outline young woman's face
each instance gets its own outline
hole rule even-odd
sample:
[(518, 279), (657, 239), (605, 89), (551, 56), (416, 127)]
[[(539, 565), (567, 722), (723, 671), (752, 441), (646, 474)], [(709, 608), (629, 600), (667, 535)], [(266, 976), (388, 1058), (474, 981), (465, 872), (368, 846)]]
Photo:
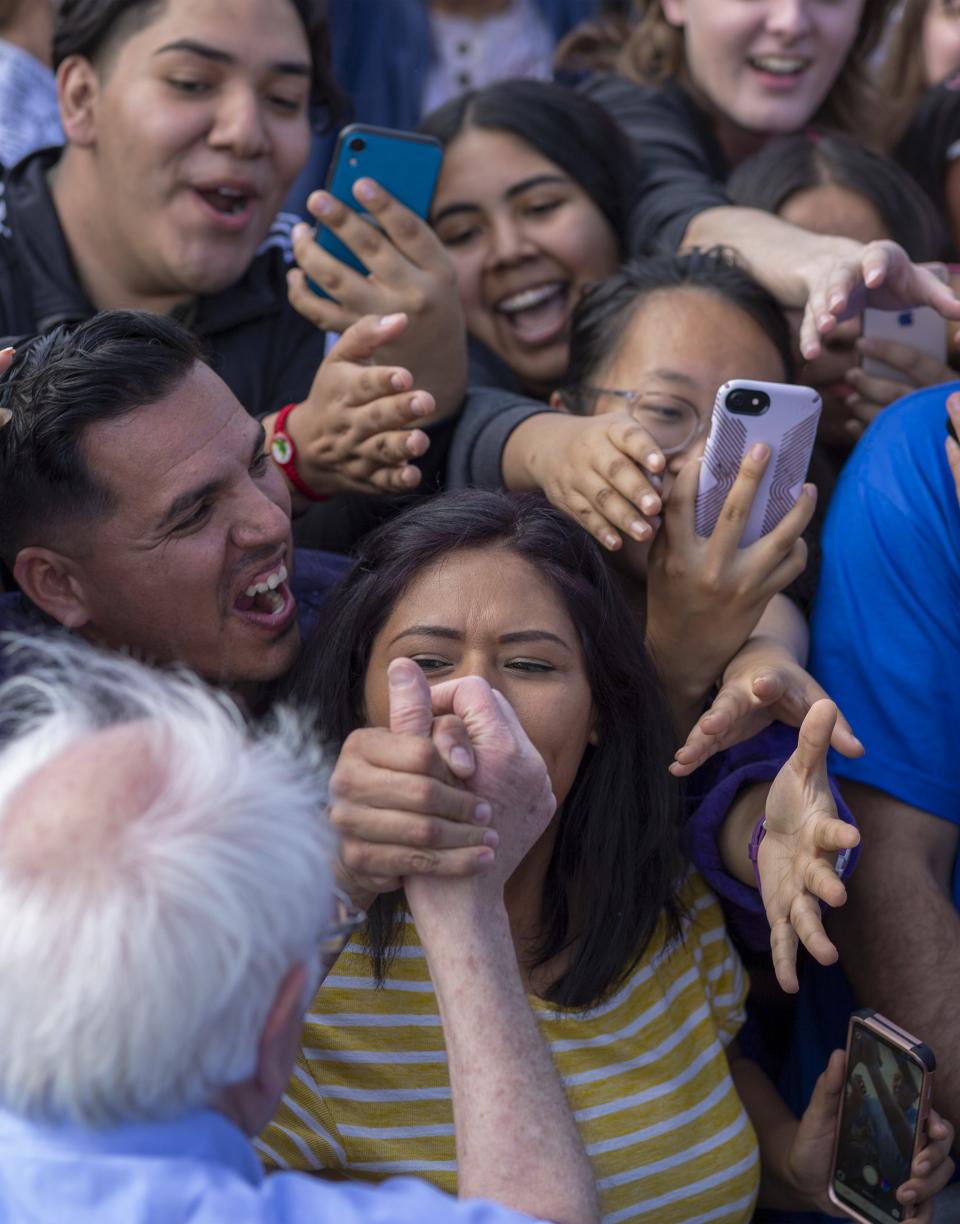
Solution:
[(925, 79), (928, 84), (936, 84), (960, 69), (960, 0), (930, 0), (922, 27), (921, 52), (923, 58)]
[[(709, 431), (717, 388), (731, 379), (752, 379), (783, 383), (787, 375), (778, 349), (753, 319), (728, 301), (702, 289), (684, 288), (655, 291), (640, 302), (615, 351), (590, 380), (596, 387), (639, 392), (642, 404), (696, 418), (697, 432), (685, 448), (668, 456), (662, 489), (666, 499), (679, 471), (688, 463), (701, 457)], [(624, 557), (628, 568), (644, 573), (650, 544), (625, 540)], [(600, 395), (594, 400), (593, 414), (623, 410), (623, 399)]]
[(685, 63), (691, 83), (713, 113), (740, 129), (759, 134), (784, 134), (799, 131), (813, 118), (836, 81), (857, 35), (865, 0), (662, 0), (665, 15), (672, 25), (683, 27)]
[(528, 736), (544, 758), (558, 804), (568, 795), (591, 734), (594, 718), (592, 698), (577, 631), (555, 591), (532, 565), (503, 546), (456, 551), (420, 573), (397, 603), (374, 643), (365, 677), (364, 703), (370, 725), (389, 726), (387, 670), (391, 660), (407, 656), (419, 664), (431, 684), (467, 675), (479, 675), (509, 700)]
[(467, 129), (447, 147), (433, 207), (432, 224), (455, 262), (468, 330), (501, 358), (530, 392), (546, 394), (560, 381), (567, 364), (570, 317), (584, 288), (612, 274), (618, 263), (618, 240), (607, 219), (583, 189), (558, 167), (516, 136), (500, 131)]

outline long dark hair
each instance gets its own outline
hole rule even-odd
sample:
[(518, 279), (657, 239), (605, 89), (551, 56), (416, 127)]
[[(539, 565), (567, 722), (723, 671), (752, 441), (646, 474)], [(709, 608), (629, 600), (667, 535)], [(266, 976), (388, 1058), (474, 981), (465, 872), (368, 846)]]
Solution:
[(733, 203), (747, 207), (754, 207), (776, 214), (797, 193), (830, 183), (861, 195), (873, 205), (893, 239), (905, 249), (914, 262), (929, 262), (943, 258), (949, 245), (945, 226), (934, 205), (912, 175), (891, 158), (870, 150), (851, 137), (838, 133), (821, 133), (814, 130), (772, 141), (737, 167), (728, 180), (727, 191)]
[(637, 179), (635, 159), (627, 138), (606, 110), (587, 96), (553, 82), (534, 80), (503, 80), (480, 90), (468, 91), (444, 104), (422, 120), (418, 130), (439, 140), (446, 149), (464, 130), (479, 129), (506, 132), (517, 137), (557, 166), (584, 190), (612, 226), (622, 256), (626, 251), (629, 218)]
[[(364, 540), (354, 570), (330, 601), (302, 657), (289, 694), (298, 705), (315, 711), (318, 734), (336, 747), (363, 721), (363, 685), (374, 641), (401, 596), (418, 574), (451, 553), (462, 549), (504, 548), (527, 560), (552, 585), (577, 630), (597, 717), (598, 745), (587, 747), (570, 792), (561, 807), (541, 905), (541, 935), (535, 950), (535, 968), (572, 946), (573, 961), (545, 996), (561, 1006), (589, 1007), (611, 992), (638, 963), (663, 913), (672, 931), (678, 930), (679, 911), (676, 891), (684, 869), (678, 794), (667, 771), (672, 748), (669, 719), (643, 638), (598, 547), (584, 531), (538, 495), (474, 490), (432, 498), (390, 521)], [(382, 983), (400, 932), (400, 892), (380, 896), (370, 910), (367, 939), (376, 981)]]

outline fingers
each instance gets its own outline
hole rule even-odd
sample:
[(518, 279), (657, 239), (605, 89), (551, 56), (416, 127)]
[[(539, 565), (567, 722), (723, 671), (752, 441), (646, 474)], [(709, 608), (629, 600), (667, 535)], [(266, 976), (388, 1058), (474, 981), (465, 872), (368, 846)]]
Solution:
[(812, 1110), (828, 1126), (836, 1119), (845, 1084), (845, 1051), (837, 1049), (832, 1052), (824, 1069), (817, 1079), (805, 1116), (807, 1118)]
[(462, 780), (470, 778), (476, 770), (476, 762), (468, 732), (462, 720), (451, 714), (434, 720), (432, 735), (433, 742), (440, 756), (453, 775)]
[(897, 1189), (896, 1198), (906, 1206), (929, 1204), (929, 1200), (947, 1185), (953, 1176), (954, 1164), (950, 1154), (954, 1136), (954, 1127), (931, 1108), (927, 1122), (928, 1143), (915, 1157), (911, 1166), (911, 1178)]
[(755, 544), (764, 544), (765, 550), (778, 557), (785, 557), (789, 556), (795, 544), (802, 536), (810, 522), (816, 509), (818, 498), (818, 492), (815, 485), (808, 483), (803, 486), (797, 501), (779, 523)]
[(823, 966), (834, 964), (839, 958), (839, 953), (827, 935), (824, 928), (819, 905), (811, 894), (800, 894), (795, 898), (791, 907), (790, 922), (799, 939), (810, 954)]
[[(840, 908), (846, 901), (846, 889), (836, 873), (833, 865), (822, 858), (812, 858), (806, 865), (803, 875), (803, 882), (806, 889), (812, 896), (833, 908)], [(847, 828), (843, 821), (828, 819), (829, 824), (842, 824)], [(831, 839), (838, 838), (838, 832), (833, 831), (828, 834)]]
[(399, 251), (413, 264), (424, 269), (448, 269), (449, 260), (432, 228), (414, 212), (405, 206), (373, 180), (366, 178), (357, 181), (354, 188), (354, 194), (360, 204), (375, 216), (394, 246)]
[(739, 545), (761, 481), (769, 461), (771, 452), (769, 446), (758, 442), (749, 451), (742, 461), (736, 478), (725, 501), (711, 539), (720, 550), (732, 556)]
[[(845, 310), (856, 287), (863, 282), (863, 270), (856, 258), (840, 259), (824, 274), (818, 275), (814, 283), (810, 286), (800, 330), (800, 346), (802, 354), (807, 360), (813, 360), (820, 356), (822, 349), (821, 337), (835, 330), (841, 314)], [(871, 276), (886, 275), (881, 256), (880, 261), (875, 260), (871, 265)]]
[[(448, 821), (470, 825), (486, 826), (490, 819), (489, 809), (483, 800), (461, 787), (449, 775), (439, 780), (435, 775), (387, 769), (359, 764), (344, 773), (338, 768), (331, 782), (331, 820), (341, 831), (380, 842), (390, 839), (379, 832), (379, 813), (401, 812), (422, 816), (436, 816)], [(442, 767), (442, 760), (427, 739), (424, 744)]]
[[(307, 207), (319, 223), (332, 233), (364, 266), (376, 282), (396, 286), (409, 279), (414, 269), (411, 261), (379, 226), (325, 191), (317, 191), (308, 198)], [(363, 184), (373, 185), (371, 180), (358, 180), (354, 187), (354, 194), (360, 209), (376, 215), (370, 204), (380, 207), (381, 200), (369, 200), (365, 198)], [(340, 262), (344, 274), (343, 281), (337, 288), (337, 292), (345, 300), (350, 287), (354, 287), (347, 274), (352, 271)], [(377, 285), (368, 283), (360, 292), (377, 292)], [(381, 198), (386, 195), (382, 188), (374, 188)], [(305, 260), (305, 271), (316, 265)], [(329, 272), (329, 265), (324, 265), (321, 275)], [(329, 291), (328, 286), (321, 280), (322, 287)], [(382, 215), (376, 219), (382, 224)]]
[[(818, 821), (814, 831), (814, 841), (817, 848), (827, 853), (837, 853), (845, 849), (853, 849), (859, 844), (861, 839), (859, 831), (855, 826), (839, 818), (825, 816)], [(825, 897), (828, 904), (834, 904)]]
[(771, 954), (776, 977), (783, 992), (792, 994), (798, 992), (799, 986), (796, 968), (796, 959), (798, 940), (796, 933), (787, 919), (782, 919), (771, 923)]
[(851, 726), (842, 712), (838, 710), (837, 719), (831, 739), (831, 747), (841, 754), (849, 758), (859, 757), (865, 754), (865, 747), (853, 731)]
[(805, 774), (810, 775), (819, 770), (825, 770), (826, 755), (838, 716), (837, 706), (828, 698), (822, 698), (811, 705), (800, 727), (797, 748), (794, 754), (794, 761)]
[[(936, 385), (952, 380), (954, 373), (943, 361), (909, 345), (896, 341), (861, 336), (856, 342), (856, 348), (862, 355), (880, 360), (904, 373), (912, 386), (921, 387)], [(904, 387), (901, 381), (899, 395), (905, 394)]]
[(751, 712), (752, 704), (750, 698), (738, 684), (726, 684), (721, 689), (709, 710), (704, 713), (692, 729), (685, 743), (675, 754), (675, 759), (668, 770), (676, 777), (688, 776), (714, 753), (727, 746), (728, 739), (735, 729)]
[(363, 841), (350, 840), (343, 843), (341, 853), (344, 869), (354, 878), (382, 881), (389, 881), (413, 875), (435, 875), (447, 877), (466, 877), (475, 875), (489, 867), (495, 859), (495, 850), (488, 846), (448, 849), (396, 846), (382, 846)]
[(388, 668), (388, 678), (390, 730), (396, 733), (424, 737), (428, 737), (431, 733), (433, 718), (430, 688), (421, 668), (410, 659), (400, 658), (392, 661)]
[(397, 339), (407, 327), (407, 316), (401, 313), (383, 316), (365, 315), (345, 331), (325, 359), (325, 363), (348, 362), (359, 363), (372, 359), (379, 348)]

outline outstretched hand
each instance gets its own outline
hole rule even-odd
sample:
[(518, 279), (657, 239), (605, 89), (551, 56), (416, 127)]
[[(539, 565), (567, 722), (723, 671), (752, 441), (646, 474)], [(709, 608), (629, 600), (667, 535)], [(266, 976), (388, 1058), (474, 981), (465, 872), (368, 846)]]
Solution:
[(374, 364), (384, 347), (403, 333), (407, 326), (406, 316), (401, 314), (385, 317), (367, 316), (350, 326), (320, 365), (307, 398), (288, 416), (287, 429), (297, 449), (297, 473), (314, 492), (325, 495), (341, 491), (373, 493), (410, 491), (420, 483), (421, 474), (411, 461), (424, 455), (430, 444), (425, 432), (410, 427), (434, 411), (434, 399), (429, 393), (414, 388), (411, 373), (404, 368)]
[(771, 930), (771, 948), (774, 968), (781, 987), (790, 994), (797, 991), (796, 951), (800, 941), (820, 964), (833, 964), (838, 958), (837, 950), (824, 931), (819, 902), (838, 908), (846, 902), (846, 889), (833, 868), (838, 852), (854, 848), (860, 841), (859, 831), (839, 818), (826, 770), (826, 755), (839, 713), (832, 700), (817, 700), (811, 707), (800, 728), (797, 747), (775, 778), (766, 801), (766, 833), (759, 847), (757, 863), (762, 898)]
[(807, 285), (808, 294), (800, 331), (800, 348), (807, 361), (819, 357), (821, 350), (821, 338), (834, 330), (840, 321), (860, 313), (868, 306), (894, 310), (930, 305), (947, 319), (960, 319), (960, 301), (933, 269), (912, 262), (904, 249), (888, 239), (870, 243), (841, 258), (832, 256), (799, 273)]
[[(763, 638), (751, 638), (725, 669), (720, 689), (710, 707), (700, 718), (675, 756), (670, 772), (679, 778), (691, 774), (714, 754), (751, 738), (775, 721), (799, 728), (813, 704), (829, 696), (809, 673), (779, 643)], [(865, 750), (840, 712), (829, 742), (835, 750), (848, 757), (860, 757)]]

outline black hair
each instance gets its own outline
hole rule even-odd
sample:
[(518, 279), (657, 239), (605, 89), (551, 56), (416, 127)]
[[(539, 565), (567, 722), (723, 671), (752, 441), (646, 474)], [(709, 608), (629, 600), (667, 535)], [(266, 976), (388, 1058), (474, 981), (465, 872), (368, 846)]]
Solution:
[(947, 247), (946, 229), (936, 209), (910, 174), (890, 158), (866, 148), (860, 142), (844, 134), (812, 131), (775, 140), (742, 163), (730, 177), (726, 188), (733, 203), (776, 213), (797, 193), (830, 183), (857, 193), (873, 204), (893, 239), (918, 263), (942, 259)]
[[(52, 61), (55, 70), (69, 56), (81, 56), (96, 65), (119, 42), (143, 29), (165, 5), (168, 0), (60, 0), (55, 16), (52, 49)], [(327, 0), (289, 0), (298, 14), (306, 34), (312, 61), (311, 100), (312, 120), (318, 131), (326, 128), (343, 113), (344, 101), (333, 80), (330, 64), (330, 41), (327, 17)]]
[(421, 121), (419, 130), (438, 139), (446, 149), (462, 132), (472, 128), (507, 132), (519, 138), (557, 166), (585, 191), (610, 223), (623, 256), (628, 245), (628, 225), (637, 177), (635, 160), (627, 138), (602, 106), (580, 93), (552, 82), (535, 80), (505, 80), (480, 90), (468, 91), (444, 104)]
[(659, 254), (625, 265), (616, 274), (588, 290), (577, 305), (572, 318), (569, 362), (561, 393), (567, 408), (582, 415), (590, 408), (580, 390), (595, 381), (596, 373), (612, 356), (622, 342), (637, 307), (649, 295), (660, 290), (695, 289), (712, 294), (747, 314), (769, 338), (783, 360), (787, 381), (794, 377), (795, 365), (789, 326), (781, 306), (754, 278), (735, 262), (734, 254), (720, 247), (705, 251), (697, 248), (683, 255)]
[(12, 365), (0, 382), (0, 404), (11, 417), (0, 429), (0, 557), (11, 569), (17, 554), (26, 545), (50, 543), (62, 525), (94, 521), (112, 508), (113, 499), (107, 483), (87, 466), (82, 447), (84, 429), (97, 422), (116, 419), (163, 398), (185, 378), (199, 359), (198, 342), (178, 324), (164, 316), (132, 311), (106, 311), (73, 328), (63, 326), (19, 345)]
[[(336, 746), (364, 722), (363, 685), (375, 638), (406, 589), (420, 572), (457, 550), (503, 548), (525, 559), (552, 585), (577, 630), (597, 717), (598, 745), (588, 746), (557, 818), (559, 822), (541, 904), (541, 937), (534, 952), (539, 967), (576, 942), (570, 965), (546, 995), (558, 1005), (590, 1007), (614, 989), (639, 961), (663, 913), (675, 932), (679, 915), (676, 891), (684, 870), (677, 791), (666, 769), (671, 757), (670, 722), (642, 636), (598, 546), (582, 529), (538, 495), (475, 490), (441, 495), (411, 508), (372, 533), (361, 545), (356, 566), (327, 604), (296, 670), (291, 695), (296, 703), (314, 712), (320, 737)], [(377, 982), (382, 982), (399, 936), (399, 892), (379, 897), (370, 909), (367, 939)]]

